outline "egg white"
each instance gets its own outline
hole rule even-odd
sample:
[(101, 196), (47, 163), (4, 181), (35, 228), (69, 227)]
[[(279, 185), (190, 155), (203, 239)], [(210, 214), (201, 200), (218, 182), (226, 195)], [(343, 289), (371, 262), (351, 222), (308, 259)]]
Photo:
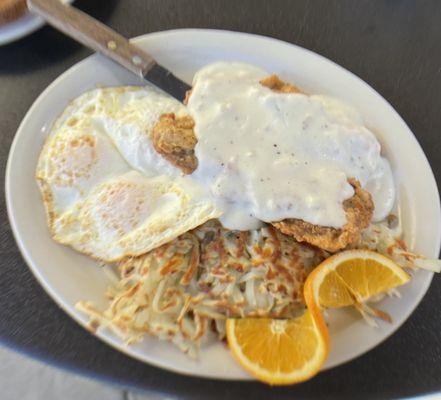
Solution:
[(165, 176), (147, 177), (136, 171), (132, 170), (126, 174), (107, 180), (94, 188), (84, 200), (78, 202), (58, 219), (54, 225), (54, 239), (62, 243), (69, 244), (77, 250), (108, 262), (112, 262), (128, 256), (138, 256), (163, 244), (208, 220), (219, 216), (214, 208), (209, 202), (195, 200), (171, 179)]

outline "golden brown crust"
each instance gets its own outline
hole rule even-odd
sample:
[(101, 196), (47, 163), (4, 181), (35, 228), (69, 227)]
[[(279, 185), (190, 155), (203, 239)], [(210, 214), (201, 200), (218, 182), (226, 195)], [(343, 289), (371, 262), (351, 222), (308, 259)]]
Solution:
[(194, 126), (194, 121), (190, 116), (178, 117), (171, 112), (170, 114), (163, 114), (160, 118), (159, 122), (154, 126), (152, 133), (152, 140), (155, 150), (175, 166), (179, 168), (186, 174), (192, 173), (197, 167), (198, 162), (194, 152), (197, 140), (193, 130)]
[(26, 0), (0, 0), (0, 24), (7, 23), (12, 21), (18, 18), (23, 15), (27, 8), (26, 5)]
[(287, 219), (280, 222), (276, 222), (272, 224), (283, 233), (293, 236), (298, 242), (306, 242), (325, 250), (335, 252), (344, 248), (358, 239), (362, 230), (368, 226), (371, 220), (374, 208), (373, 202), (369, 193), (360, 187), (360, 184), (354, 179), (349, 179), (349, 182), (353, 187), (355, 191), (354, 195), (343, 203), (343, 207), (346, 213), (347, 223), (340, 229), (315, 225), (299, 219)]
[(272, 75), (260, 81), (260, 85), (267, 87), (272, 90), (276, 92), (283, 93), (303, 93), (300, 89), (293, 85), (285, 82), (280, 79), (277, 75)]

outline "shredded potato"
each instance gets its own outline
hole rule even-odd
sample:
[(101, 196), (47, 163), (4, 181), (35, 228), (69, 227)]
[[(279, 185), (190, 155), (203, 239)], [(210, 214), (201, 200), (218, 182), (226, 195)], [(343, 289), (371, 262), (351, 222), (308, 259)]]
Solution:
[(372, 224), (366, 229), (362, 233), (360, 240), (353, 245), (352, 248), (365, 249), (376, 251), (390, 258), (403, 268), (418, 269), (425, 269), (434, 272), (441, 272), (441, 260), (428, 259), (425, 257), (411, 252), (407, 249), (407, 245), (402, 239), (402, 232), (400, 223), (396, 217), (391, 215), (387, 220), (378, 223)]
[(110, 304), (107, 310), (101, 312), (88, 302), (80, 302), (76, 306), (91, 317), (91, 327), (109, 327), (128, 344), (141, 340), (145, 333), (172, 341), (184, 351), (194, 355), (198, 346), (213, 332), (223, 339), (224, 333), (223, 321), (229, 317), (266, 316), (277, 318), (292, 318), (304, 309), (302, 292), (303, 284), (310, 270), (328, 255), (321, 250), (299, 243), (270, 226), (250, 232), (238, 232), (225, 230), (217, 221), (213, 220), (140, 257), (126, 259), (116, 266), (120, 280), (117, 285), (109, 289)]

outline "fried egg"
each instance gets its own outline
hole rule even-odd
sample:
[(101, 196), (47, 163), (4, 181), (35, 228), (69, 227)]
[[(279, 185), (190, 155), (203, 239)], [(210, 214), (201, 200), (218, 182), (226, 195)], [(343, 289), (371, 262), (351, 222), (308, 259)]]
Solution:
[(137, 171), (132, 170), (121, 176), (107, 180), (101, 184), (96, 186), (83, 201), (78, 202), (58, 219), (54, 225), (54, 239), (62, 243), (69, 244), (79, 251), (107, 261), (115, 261), (124, 257), (141, 255), (167, 242), (185, 232), (197, 226), (202, 222), (218, 216), (212, 205), (204, 200), (197, 201), (187, 194), (182, 187), (166, 176), (146, 177)]
[(50, 230), (54, 239), (59, 242), (70, 246), (97, 259), (110, 262), (129, 256), (142, 254), (219, 215), (215, 207), (206, 200), (200, 201), (188, 184), (182, 184), (181, 173), (155, 152), (150, 140), (151, 129), (162, 113), (170, 112), (181, 113), (186, 109), (180, 103), (155, 89), (133, 87), (94, 89), (75, 99), (56, 121), (40, 155), (37, 167), (36, 176), (42, 195)]

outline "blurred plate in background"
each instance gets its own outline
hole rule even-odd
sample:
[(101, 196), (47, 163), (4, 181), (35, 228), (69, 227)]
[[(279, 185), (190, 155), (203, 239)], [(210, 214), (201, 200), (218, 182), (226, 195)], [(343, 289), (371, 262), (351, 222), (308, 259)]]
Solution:
[[(0, 26), (0, 45), (4, 45), (17, 40), (32, 33), (40, 28), (45, 24), (44, 20), (39, 17), (33, 15), (28, 10), (24, 15), (14, 21), (1, 25)], [(62, 0), (65, 2), (72, 3), (74, 0)]]

